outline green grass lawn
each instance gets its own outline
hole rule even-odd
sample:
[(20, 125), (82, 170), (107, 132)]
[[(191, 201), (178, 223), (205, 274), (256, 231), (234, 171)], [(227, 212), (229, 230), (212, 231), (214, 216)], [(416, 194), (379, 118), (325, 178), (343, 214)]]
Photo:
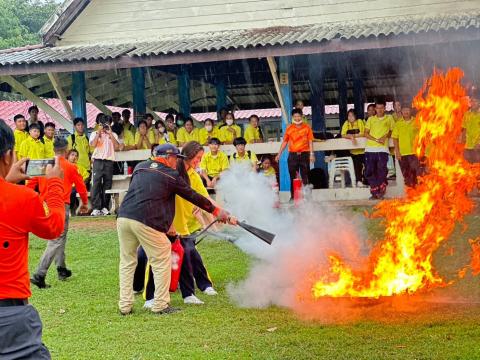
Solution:
[[(143, 301), (138, 296), (132, 316), (122, 317), (117, 313), (118, 271), (118, 242), (113, 220), (77, 219), (72, 220), (67, 249), (67, 261), (74, 274), (68, 282), (58, 282), (53, 265), (46, 280), (53, 287), (46, 290), (33, 289), (31, 301), (39, 310), (44, 326), (44, 340), (54, 359), (480, 359), (480, 305), (434, 305), (429, 312), (401, 316), (392, 321), (383, 322), (364, 320), (342, 325), (330, 325), (299, 320), (290, 310), (273, 307), (266, 309), (239, 309), (231, 302), (225, 291), (226, 284), (244, 278), (248, 271), (250, 259), (232, 244), (225, 242), (204, 241), (199, 247), (219, 293), (217, 297), (198, 296), (207, 301), (205, 306), (184, 306), (178, 294), (173, 295), (173, 305), (184, 308), (181, 313), (165, 316), (156, 316), (142, 309)], [(30, 247), (30, 270), (34, 269), (45, 246), (44, 240), (32, 239)], [(468, 219), (471, 225), (469, 233), (456, 235), (459, 240), (480, 233), (479, 212)], [(467, 277), (463, 286), (478, 292), (478, 281)], [(371, 234), (382, 234), (374, 224), (370, 230)]]

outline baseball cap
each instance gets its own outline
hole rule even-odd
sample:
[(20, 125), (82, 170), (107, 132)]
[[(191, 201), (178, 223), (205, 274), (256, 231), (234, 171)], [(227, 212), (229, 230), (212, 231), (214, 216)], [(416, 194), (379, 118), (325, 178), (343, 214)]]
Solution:
[(175, 146), (167, 143), (168, 144), (163, 144), (156, 146), (153, 152), (154, 156), (158, 156), (175, 155), (178, 157), (185, 158), (185, 156), (181, 154), (180, 150)]

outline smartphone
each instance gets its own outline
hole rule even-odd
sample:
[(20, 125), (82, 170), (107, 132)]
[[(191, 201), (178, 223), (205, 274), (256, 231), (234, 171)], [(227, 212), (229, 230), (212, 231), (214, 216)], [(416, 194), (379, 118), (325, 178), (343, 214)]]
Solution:
[(51, 158), (53, 159), (46, 159), (28, 160), (26, 164), (26, 175), (31, 176), (29, 177), (44, 176), (46, 175), (46, 169), (48, 164), (51, 164), (53, 167), (55, 163), (55, 159)]

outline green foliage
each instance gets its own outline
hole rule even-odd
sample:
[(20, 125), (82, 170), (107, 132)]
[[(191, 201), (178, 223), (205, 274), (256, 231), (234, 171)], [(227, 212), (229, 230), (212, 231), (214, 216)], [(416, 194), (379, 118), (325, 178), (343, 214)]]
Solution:
[(58, 4), (53, 0), (40, 1), (24, 0), (0, 0), (0, 49), (35, 44), (39, 43), (41, 40), (38, 32), (43, 25), (54, 12)]

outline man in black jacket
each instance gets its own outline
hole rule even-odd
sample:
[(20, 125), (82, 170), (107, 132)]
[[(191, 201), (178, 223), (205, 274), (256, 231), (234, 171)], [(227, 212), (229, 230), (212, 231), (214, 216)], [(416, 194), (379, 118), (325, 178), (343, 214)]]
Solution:
[(195, 192), (179, 175), (176, 170), (177, 157), (182, 156), (177, 148), (170, 144), (164, 144), (156, 147), (154, 151), (155, 158), (141, 163), (136, 166), (128, 192), (118, 212), (117, 227), (120, 246), (120, 262), (119, 269), (120, 291), (119, 307), (121, 314), (125, 315), (131, 313), (134, 301), (133, 282), (134, 274), (137, 263), (137, 249), (140, 244), (147, 254), (154, 275), (155, 283), (154, 304), (152, 308), (153, 313), (168, 314), (178, 310), (169, 306), (170, 300), (169, 288), (171, 273), (171, 244), (167, 236), (172, 224), (175, 212), (175, 195), (178, 195), (204, 210), (216, 216), (222, 221), (236, 224), (236, 219), (223, 210), (214, 206), (208, 199)]

